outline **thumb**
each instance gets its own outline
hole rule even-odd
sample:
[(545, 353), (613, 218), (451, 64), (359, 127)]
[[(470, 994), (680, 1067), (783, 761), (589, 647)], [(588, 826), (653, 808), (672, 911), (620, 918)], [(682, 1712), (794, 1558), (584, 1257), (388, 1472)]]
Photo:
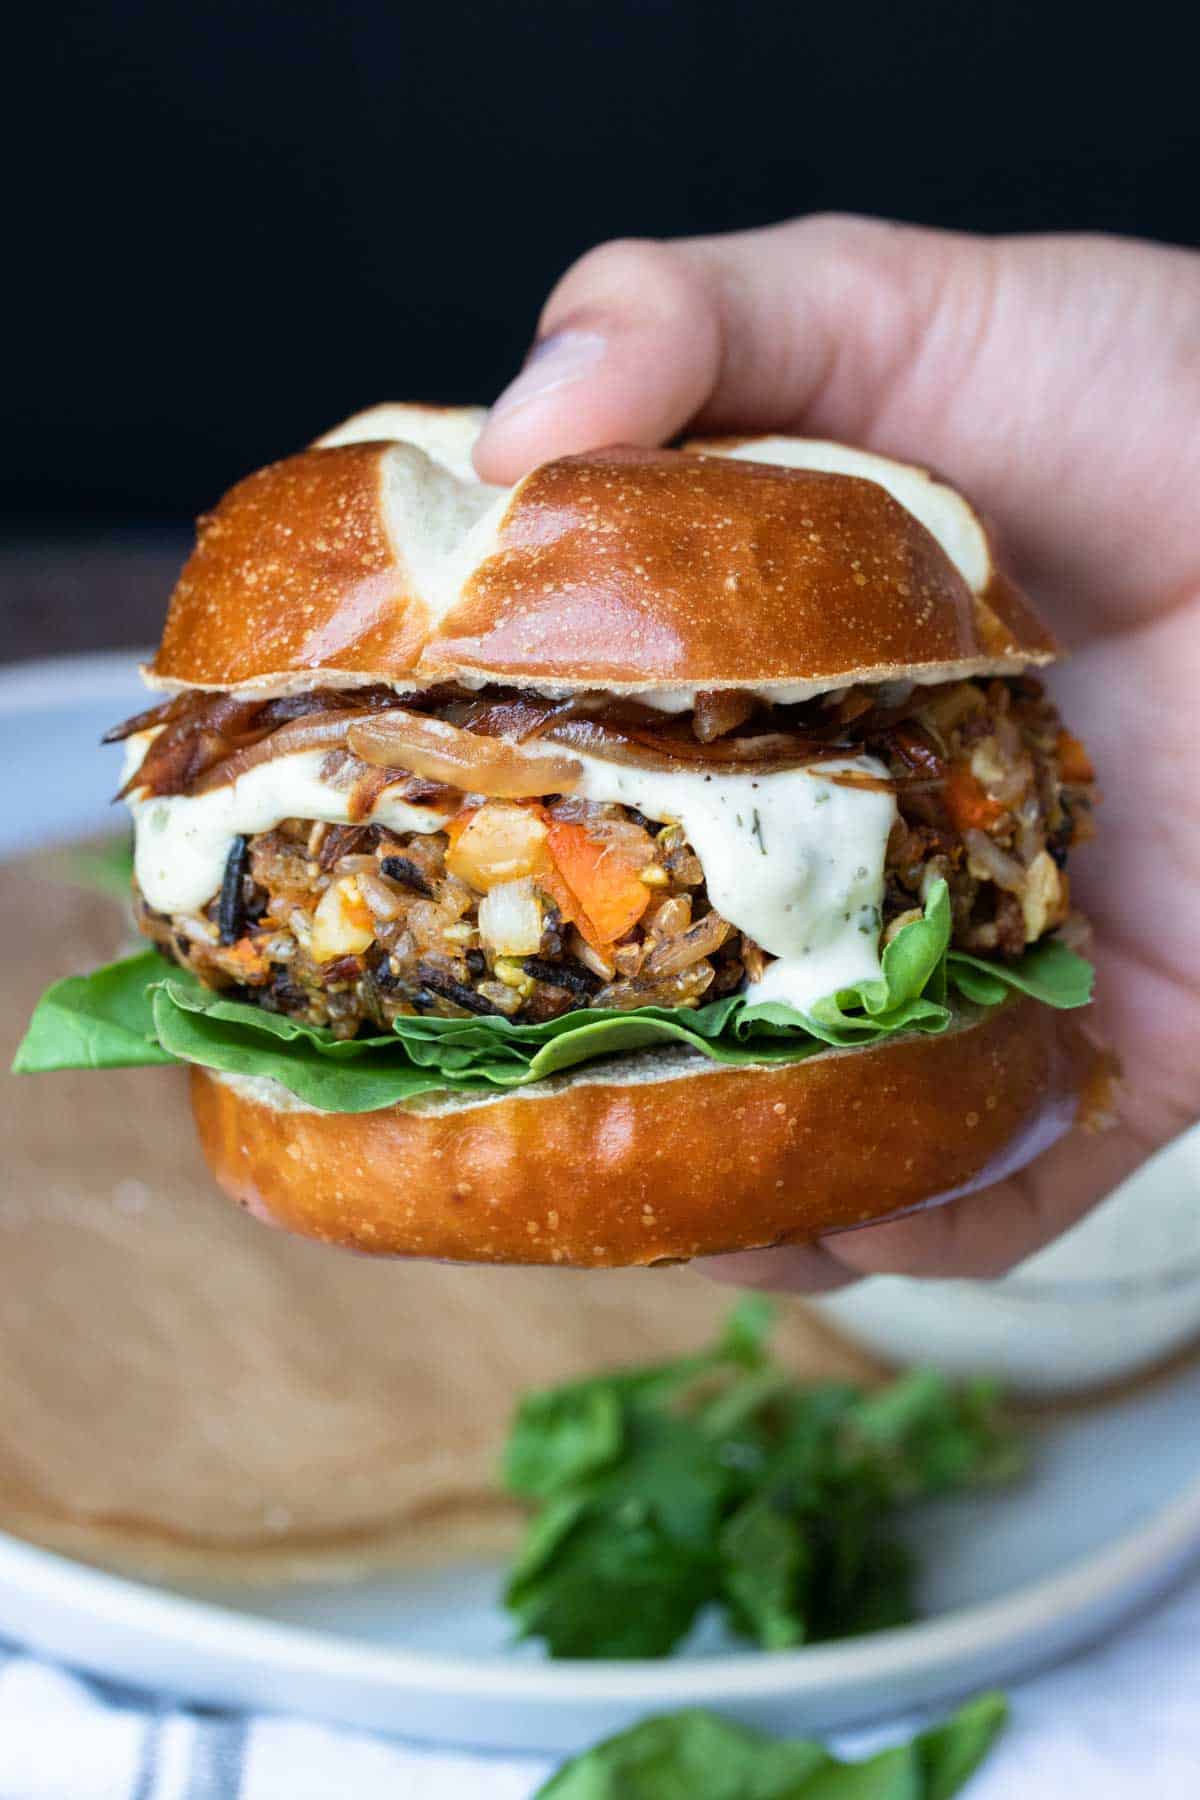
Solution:
[(657, 444), (684, 429), (803, 430), (943, 467), (1003, 524), (1018, 571), (1056, 593), (1099, 629), (1132, 623), (1198, 576), (1190, 517), (1200, 461), (1200, 381), (1191, 322), (1200, 298), (1200, 256), (1152, 245), (1084, 237), (989, 239), (848, 217), (820, 216), (759, 231), (671, 243), (620, 241), (592, 250), (567, 272), (545, 306), (531, 360), (494, 407), (475, 454), (484, 478), (510, 482), (541, 460), (610, 443)]
[(814, 217), (759, 231), (668, 243), (622, 239), (591, 250), (565, 274), (548, 299), (526, 367), (496, 402), (475, 453), (481, 474), (513, 481), (534, 462), (618, 441), (653, 446), (689, 424), (766, 430), (800, 420), (827, 384), (839, 359), (855, 369), (860, 396), (886, 382), (937, 302), (937, 267), (953, 250), (981, 254), (983, 241), (852, 218)]
[(673, 436), (704, 404), (719, 381), (722, 353), (722, 329), (714, 288), (686, 246), (628, 240), (608, 243), (586, 254), (558, 283), (542, 312), (535, 341), (521, 372), (494, 404), (475, 451), (476, 466), (484, 480), (513, 482), (539, 461), (615, 443), (654, 446)]

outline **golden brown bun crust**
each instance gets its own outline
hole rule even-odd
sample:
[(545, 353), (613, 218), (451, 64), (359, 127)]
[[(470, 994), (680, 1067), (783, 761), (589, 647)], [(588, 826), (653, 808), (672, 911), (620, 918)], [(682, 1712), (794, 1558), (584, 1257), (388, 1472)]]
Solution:
[(212, 513), (199, 519), (197, 543), (174, 591), (154, 670), (164, 677), (214, 686), (230, 686), (270, 671), (315, 670), (328, 666), (358, 671), (411, 669), (427, 634), (428, 622), (388, 531), (382, 493), (383, 446), (358, 444), (304, 453), (255, 472), (229, 492)]
[(192, 1100), (201, 1142), (214, 1174), (230, 1196), (262, 1218), (315, 1239), (369, 1253), (474, 1261), (602, 1266), (642, 1264), (799, 1240), (873, 1220), (991, 1182), (1027, 1161), (1071, 1126), (1098, 1059), (1074, 1020), (1030, 1000), (1017, 1000), (941, 1037), (913, 1038), (787, 1065), (713, 1068), (654, 1081), (582, 1080), (541, 1094), (431, 1112), (399, 1109), (352, 1115), (278, 1109), (201, 1069), (193, 1069)]
[[(1052, 657), (1056, 646), (1019, 593), (998, 576), (976, 595), (936, 538), (880, 484), (848, 475), (672, 451), (613, 450), (562, 459), (538, 468), (509, 495), (459, 483), (403, 445), (366, 442), (308, 450), (240, 482), (200, 525), (199, 541), (176, 590), (151, 678), (162, 685), (273, 686), (376, 679), (415, 685), (452, 677), (580, 689), (685, 684), (701, 687), (883, 679), (925, 669), (932, 677), (1011, 670)], [(463, 518), (426, 541), (427, 524), (460, 504)]]
[(885, 489), (856, 477), (664, 452), (617, 451), (563, 459), (537, 469), (524, 483), (500, 529), (498, 550), (480, 568), (424, 655), (431, 666), (606, 686), (642, 681), (764, 683), (823, 678), (861, 669), (903, 670), (925, 663), (950, 664), (1003, 651), (982, 641), (971, 591), (934, 539)]

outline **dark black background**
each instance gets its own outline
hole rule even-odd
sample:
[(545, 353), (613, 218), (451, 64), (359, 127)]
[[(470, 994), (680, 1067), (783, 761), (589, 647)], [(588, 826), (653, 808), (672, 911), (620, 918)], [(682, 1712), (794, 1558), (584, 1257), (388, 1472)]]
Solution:
[(206, 505), (239, 474), (376, 398), (488, 399), (515, 367), (549, 284), (578, 251), (609, 235), (715, 231), (830, 206), (992, 231), (1080, 226), (1197, 241), (1196, 69), (1176, 6), (1108, 14), (1097, 8), (939, 0), (842, 6), (657, 0), (510, 0), (504, 5), (305, 4), (280, 0), (114, 0), (27, 16), (6, 80), (9, 287), (8, 426), (0, 446), (7, 510), (30, 527), (119, 520), (174, 522)]

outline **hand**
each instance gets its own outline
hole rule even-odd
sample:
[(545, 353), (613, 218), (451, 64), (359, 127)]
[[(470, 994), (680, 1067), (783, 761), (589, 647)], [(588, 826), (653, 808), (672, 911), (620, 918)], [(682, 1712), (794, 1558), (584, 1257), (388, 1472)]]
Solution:
[(1067, 1228), (1137, 1165), (1200, 1115), (1200, 758), (1191, 740), (1200, 689), (1200, 336), (1200, 255), (1098, 236), (983, 239), (843, 217), (817, 217), (745, 234), (672, 243), (613, 242), (587, 254), (550, 295), (530, 362), (494, 409), (475, 455), (482, 476), (508, 482), (545, 458), (611, 443), (657, 444), (682, 431), (785, 431), (836, 438), (937, 467), (965, 489), (998, 526), (1003, 554), (1074, 654), (1051, 683), (1068, 722), (1094, 753), (1103, 797), (1099, 839), (1072, 860), (1072, 889), (1096, 926), (1097, 1028), (1117, 1049), (1126, 1071), (1114, 1130), (1073, 1134), (1015, 1178), (939, 1209), (790, 1249), (720, 1259), (709, 1268), (747, 1285), (820, 1289), (869, 1273), (989, 1277), (1001, 1273)]

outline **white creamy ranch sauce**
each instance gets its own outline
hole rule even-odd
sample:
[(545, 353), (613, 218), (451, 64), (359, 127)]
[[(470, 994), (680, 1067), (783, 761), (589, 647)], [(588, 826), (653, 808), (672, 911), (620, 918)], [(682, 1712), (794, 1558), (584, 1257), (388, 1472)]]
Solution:
[[(200, 795), (132, 799), (130, 804), (135, 823), (135, 871), (140, 889), (151, 907), (167, 914), (195, 912), (208, 903), (220, 887), (226, 862), (236, 837), (272, 830), (284, 818), (295, 817), (337, 824), (349, 823), (348, 793), (320, 776), (328, 752), (317, 749), (291, 753), (256, 766), (234, 782)], [(440, 829), (450, 815), (411, 805), (384, 789), (368, 818), (395, 831), (428, 833)], [(129, 740), (124, 780), (139, 768), (153, 734), (142, 732)]]
[[(886, 845), (897, 811), (892, 793), (840, 785), (827, 777), (843, 770), (885, 777), (885, 768), (870, 756), (845, 757), (819, 766), (765, 774), (647, 770), (573, 752), (584, 771), (576, 793), (589, 800), (629, 805), (654, 820), (680, 824), (704, 869), (709, 899), (718, 912), (777, 959), (747, 994), (752, 1001), (782, 1001), (801, 1011), (843, 987), (880, 975), (880, 924)], [(295, 752), (260, 765), (229, 785), (198, 796), (134, 799), (137, 882), (151, 907), (165, 913), (196, 912), (216, 894), (235, 837), (270, 830), (288, 816), (346, 824), (348, 795), (320, 776), (324, 750)], [(407, 804), (383, 791), (367, 819), (402, 833), (437, 831), (448, 815)], [(125, 778), (138, 767), (151, 736), (131, 738)]]
[(838, 989), (880, 974), (879, 940), (886, 846), (897, 811), (893, 794), (840, 785), (825, 777), (848, 769), (886, 778), (886, 768), (870, 756), (849, 757), (821, 764), (822, 774), (802, 768), (767, 774), (743, 774), (651, 771), (580, 755), (585, 775), (575, 792), (594, 801), (620, 801), (655, 819), (679, 823), (704, 869), (709, 901), (723, 917), (778, 959), (747, 992), (751, 1001), (782, 1001), (801, 1011)]

